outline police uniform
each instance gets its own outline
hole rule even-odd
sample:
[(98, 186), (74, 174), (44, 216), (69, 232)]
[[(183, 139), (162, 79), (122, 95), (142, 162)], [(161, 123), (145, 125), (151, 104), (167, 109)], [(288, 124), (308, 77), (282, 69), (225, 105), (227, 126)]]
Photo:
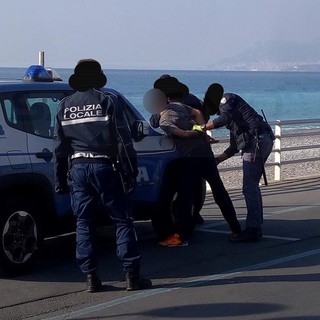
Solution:
[[(59, 105), (56, 117), (54, 137), (54, 155), (56, 191), (62, 193), (68, 189), (67, 175), (70, 166), (71, 204), (77, 218), (76, 233), (77, 231), (76, 257), (78, 265), (83, 273), (97, 277), (95, 272), (97, 268), (95, 239), (97, 212), (101, 210), (112, 218), (116, 227), (117, 254), (123, 265), (123, 269), (127, 274), (127, 290), (132, 290), (132, 284), (128, 278), (131, 274), (136, 280), (133, 289), (140, 289), (141, 285), (139, 270), (141, 256), (137, 249), (136, 238), (130, 206), (126, 193), (128, 183), (135, 181), (137, 170), (136, 154), (133, 148), (131, 137), (122, 108), (121, 101), (113, 94), (108, 95), (97, 89), (97, 83), (101, 70), (92, 70), (92, 64), (82, 62), (75, 69), (75, 74), (69, 78), (70, 85), (78, 91), (62, 100)], [(88, 285), (89, 278), (87, 278), (88, 291), (96, 291), (99, 280)], [(106, 80), (98, 82), (102, 88)]]
[[(272, 130), (268, 124), (248, 103), (237, 94), (230, 93), (226, 93), (222, 95), (217, 114), (219, 116), (212, 121), (214, 129), (219, 128), (224, 126), (230, 130), (230, 145), (223, 153), (229, 158), (241, 150), (243, 161), (243, 192), (247, 208), (246, 227), (243, 233), (238, 235), (230, 241), (237, 242), (258, 241), (262, 233), (261, 228), (263, 221), (263, 209), (261, 193), (259, 183), (262, 176), (265, 163), (272, 150), (274, 137)], [(211, 96), (212, 100), (215, 96)]]

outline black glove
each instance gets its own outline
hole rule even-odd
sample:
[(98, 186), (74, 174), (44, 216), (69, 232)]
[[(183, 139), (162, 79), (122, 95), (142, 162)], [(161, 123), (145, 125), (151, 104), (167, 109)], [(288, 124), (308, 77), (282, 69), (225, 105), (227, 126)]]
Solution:
[(215, 161), (218, 166), (220, 162), (221, 162), (219, 158), (217, 157), (215, 157)]
[(60, 195), (65, 195), (70, 193), (70, 191), (69, 186), (65, 185), (67, 186), (55, 186), (55, 192)]
[(129, 194), (133, 193), (136, 189), (137, 186), (136, 177), (131, 175), (127, 175), (129, 176), (123, 177), (123, 185), (124, 193)]

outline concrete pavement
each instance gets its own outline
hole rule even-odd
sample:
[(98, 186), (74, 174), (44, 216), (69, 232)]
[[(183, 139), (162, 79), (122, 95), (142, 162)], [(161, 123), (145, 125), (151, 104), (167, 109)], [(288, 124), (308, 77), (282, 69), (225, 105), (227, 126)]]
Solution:
[[(123, 290), (125, 285), (120, 265), (114, 253), (113, 233), (106, 229), (100, 238), (100, 275), (105, 286), (102, 292), (91, 294), (86, 293), (84, 280), (74, 263), (74, 235), (46, 241), (46, 250), (40, 258), (37, 268), (30, 274), (14, 279), (1, 279), (0, 294), (0, 319), (145, 319), (291, 319), (320, 319), (320, 307), (318, 296), (320, 285), (320, 177), (310, 179), (285, 181), (262, 188), (265, 212), (264, 236), (261, 242), (246, 244), (232, 244), (227, 241), (229, 231), (218, 209), (209, 194), (202, 212), (206, 223), (198, 227), (189, 246), (177, 248), (162, 248), (158, 247), (149, 222), (137, 223), (136, 227), (140, 239), (143, 256), (142, 273), (153, 280), (154, 289), (129, 293)], [(241, 190), (231, 190), (230, 194), (243, 224), (246, 212)]]

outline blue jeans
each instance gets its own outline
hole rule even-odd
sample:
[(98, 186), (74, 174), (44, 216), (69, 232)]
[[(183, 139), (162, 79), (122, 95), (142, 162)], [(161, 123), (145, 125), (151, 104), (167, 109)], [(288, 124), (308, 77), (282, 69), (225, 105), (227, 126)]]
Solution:
[(268, 133), (259, 134), (259, 147), (257, 150), (254, 138), (252, 140), (249, 148), (243, 152), (243, 192), (247, 208), (246, 228), (251, 228), (260, 229), (263, 222), (263, 206), (261, 192), (259, 184), (263, 171), (262, 172), (263, 166), (271, 152), (273, 145), (273, 141), (271, 137)]
[(87, 273), (95, 271), (97, 267), (96, 257), (97, 251), (95, 240), (97, 215), (99, 211), (110, 216), (114, 222), (116, 227), (116, 233), (117, 255), (121, 261), (125, 272), (134, 272), (139, 270), (141, 256), (137, 249), (137, 243), (136, 236), (131, 215), (131, 209), (128, 200), (123, 191), (120, 179), (119, 174), (113, 170), (111, 163), (102, 163), (82, 162), (71, 165), (71, 184), (72, 182), (71, 202), (72, 208), (77, 217), (76, 236), (76, 260), (82, 272)]

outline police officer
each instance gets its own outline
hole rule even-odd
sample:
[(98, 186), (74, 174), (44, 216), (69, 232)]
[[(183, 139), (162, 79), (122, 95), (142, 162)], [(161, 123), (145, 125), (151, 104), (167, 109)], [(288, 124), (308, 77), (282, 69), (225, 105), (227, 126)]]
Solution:
[(239, 95), (232, 93), (224, 93), (223, 87), (217, 83), (210, 85), (205, 95), (204, 103), (208, 113), (212, 115), (218, 113), (218, 117), (203, 126), (203, 130), (210, 130), (219, 128), (225, 126), (230, 130), (230, 146), (220, 155), (216, 158), (217, 164), (231, 157), (242, 149), (243, 167), (243, 192), (245, 199), (247, 208), (246, 229), (241, 232), (230, 239), (233, 242), (258, 242), (262, 236), (263, 210), (262, 200), (259, 182), (263, 174), (266, 183), (264, 167), (266, 161), (272, 150), (273, 142), (274, 138), (272, 130), (266, 121), (243, 99)]
[(87, 275), (87, 291), (92, 292), (98, 291), (101, 287), (101, 282), (97, 274), (96, 247), (95, 238), (97, 214), (101, 208), (104, 213), (108, 213), (114, 222), (116, 227), (117, 254), (122, 263), (127, 283), (126, 290), (136, 290), (151, 287), (151, 281), (140, 277), (140, 262), (141, 256), (137, 249), (137, 242), (127, 193), (133, 189), (137, 172), (137, 166), (136, 155), (120, 101), (115, 95), (103, 93), (100, 89), (105, 85), (107, 80), (98, 62), (92, 59), (79, 60), (73, 74), (69, 79), (69, 84), (76, 92), (62, 100), (59, 105), (55, 123), (54, 140), (54, 156), (56, 191), (59, 194), (69, 193), (68, 179), (67, 177), (70, 166), (70, 175), (71, 205), (77, 219), (76, 230), (76, 260), (82, 272)]

